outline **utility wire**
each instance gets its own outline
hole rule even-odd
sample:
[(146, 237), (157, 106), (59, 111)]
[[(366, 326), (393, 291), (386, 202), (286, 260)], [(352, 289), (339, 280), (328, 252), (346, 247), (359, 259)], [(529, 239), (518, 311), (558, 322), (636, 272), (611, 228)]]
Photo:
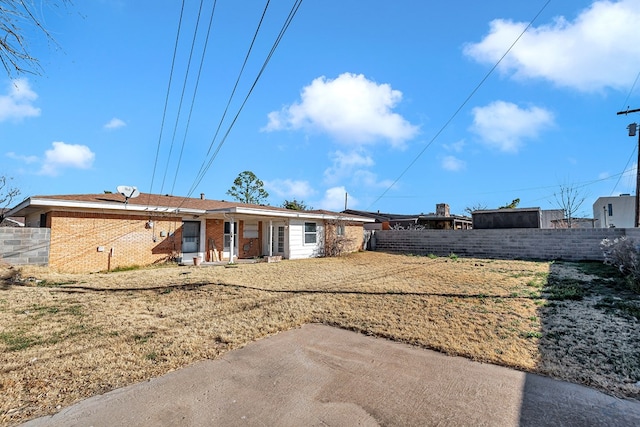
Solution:
[(631, 88), (630, 89), (628, 94), (624, 102), (622, 108), (621, 106), (620, 111), (624, 110), (626, 107), (628, 110), (628, 101), (640, 77), (640, 72), (638, 72), (638, 73)]
[[(633, 84), (629, 91), (625, 100), (622, 107), (621, 106), (620, 111), (624, 110), (626, 108), (628, 111), (628, 103), (630, 96), (631, 96), (640, 77), (640, 72), (638, 72), (635, 79)], [(626, 164), (624, 169), (626, 170), (627, 167), (631, 161), (632, 158), (638, 148), (635, 144), (634, 149)], [(613, 194), (613, 193), (617, 187), (623, 175), (621, 174), (612, 191), (611, 194)], [(637, 167), (639, 166), (638, 164)]]
[(211, 31), (217, 0), (214, 0), (204, 45), (198, 72), (194, 89), (193, 91), (192, 100), (185, 128), (181, 149), (171, 189), (171, 194), (173, 194), (178, 175), (185, 146), (189, 128), (194, 106), (201, 75), (205, 56)]
[(180, 117), (188, 80), (191, 67), (192, 60), (199, 27), (204, 0), (201, 0), (195, 26), (188, 60), (183, 82), (180, 98), (171, 140), (163, 177), (160, 193), (164, 192), (163, 191), (166, 178), (169, 167), (169, 163), (172, 155), (174, 145), (179, 122)]
[(509, 53), (521, 38), (528, 30), (542, 13), (551, 1), (552, 0), (547, 0), (547, 1), (507, 50), (482, 79), (450, 117), (425, 146), (401, 173), (384, 191), (375, 201), (371, 203), (367, 209), (369, 209), (385, 196), (388, 191), (395, 186), (395, 185), (419, 159), (424, 153), (435, 141), (449, 125), (471, 99)]
[[(199, 183), (200, 176), (206, 173), (206, 167), (207, 159), (210, 154), (227, 114), (229, 107), (235, 95), (239, 82), (241, 79), (250, 56), (254, 45), (260, 30), (271, 0), (267, 0), (257, 27), (254, 33), (253, 37), (246, 54), (242, 65), (237, 77), (233, 88), (231, 92), (224, 110), (215, 132), (208, 149), (203, 162), (196, 176), (196, 181)], [(193, 185), (188, 194), (191, 194), (194, 190), (195, 185)]]
[[(619, 183), (621, 179), (624, 175), (627, 171), (628, 172), (627, 168), (635, 154), (636, 154), (638, 148), (636, 144), (634, 144), (634, 148), (624, 168), (625, 172), (624, 172), (620, 174), (618, 179), (611, 192), (611, 194), (613, 194)], [(638, 165), (635, 166), (638, 167)]]
[(183, 0), (182, 3), (175, 43), (172, 62), (170, 72), (163, 113), (161, 123), (156, 153), (152, 175), (149, 193), (153, 195), (153, 187), (157, 165), (160, 151), (162, 137), (165, 119), (166, 117), (167, 109), (173, 74), (177, 52), (179, 38), (181, 30), (182, 20), (183, 17), (185, 0)]
[(199, 174), (186, 197), (190, 197), (204, 177), (206, 173), (211, 166), (218, 153), (225, 142), (254, 89), (265, 70), (274, 53), (300, 7), (302, 3), (302, 0), (296, 0), (293, 5), (286, 20), (282, 27), (278, 36), (264, 62), (252, 85), (227, 130), (218, 145), (215, 151), (207, 163), (206, 167), (202, 168)]

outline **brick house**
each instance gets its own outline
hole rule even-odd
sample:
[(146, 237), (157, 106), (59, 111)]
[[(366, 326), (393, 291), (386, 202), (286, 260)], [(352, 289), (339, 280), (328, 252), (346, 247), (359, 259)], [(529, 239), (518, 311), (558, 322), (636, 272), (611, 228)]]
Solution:
[(204, 199), (204, 194), (199, 198), (191, 198), (141, 193), (139, 197), (127, 199), (120, 194), (100, 194), (31, 196), (9, 211), (10, 216), (25, 217), (25, 227), (45, 227), (50, 229), (49, 267), (66, 272), (85, 272), (100, 271), (135, 265), (148, 265), (176, 260), (183, 263), (231, 261), (264, 257), (290, 259), (311, 258), (334, 252), (338, 244), (342, 252), (352, 252), (363, 248), (363, 223), (374, 221), (368, 218), (321, 210), (297, 211), (274, 207)]

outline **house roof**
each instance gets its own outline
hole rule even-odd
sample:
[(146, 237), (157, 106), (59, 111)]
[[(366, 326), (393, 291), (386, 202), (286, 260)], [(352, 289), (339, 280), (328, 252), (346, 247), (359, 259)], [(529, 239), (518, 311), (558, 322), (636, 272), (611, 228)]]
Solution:
[(322, 219), (337, 219), (354, 222), (373, 222), (372, 219), (356, 215), (344, 214), (323, 210), (298, 211), (277, 207), (207, 199), (142, 193), (137, 197), (127, 199), (118, 193), (96, 194), (50, 195), (29, 197), (8, 212), (12, 216), (24, 216), (36, 213), (43, 213), (53, 210), (92, 210), (97, 209), (104, 210), (135, 212), (142, 212), (150, 214), (205, 215), (226, 214), (249, 215), (269, 217)]
[(375, 212), (355, 210), (351, 209), (348, 209), (341, 212), (344, 214), (351, 215), (355, 215), (363, 217), (371, 218), (379, 222), (394, 221), (415, 221), (421, 215), (419, 214), (412, 215), (408, 214), (399, 214)]

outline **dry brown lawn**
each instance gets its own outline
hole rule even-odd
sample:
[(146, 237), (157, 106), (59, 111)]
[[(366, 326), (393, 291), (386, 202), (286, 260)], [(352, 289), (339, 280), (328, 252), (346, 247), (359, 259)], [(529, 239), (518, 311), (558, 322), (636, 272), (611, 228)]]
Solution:
[(85, 275), (56, 274), (43, 268), (2, 268), (5, 279), (0, 286), (0, 424), (9, 425), (54, 412), (79, 400), (160, 375), (202, 359), (215, 359), (252, 341), (311, 322), (319, 322), (469, 358), (585, 384), (620, 397), (640, 399), (640, 329), (638, 296), (628, 293), (620, 285), (621, 280), (600, 264), (588, 264), (422, 257), (366, 252), (343, 257), (224, 266), (177, 266)]

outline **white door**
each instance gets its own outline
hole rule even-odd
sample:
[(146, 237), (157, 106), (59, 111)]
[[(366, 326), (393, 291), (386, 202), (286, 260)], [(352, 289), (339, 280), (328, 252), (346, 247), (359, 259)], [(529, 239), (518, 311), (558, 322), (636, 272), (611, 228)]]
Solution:
[(274, 225), (274, 245), (273, 249), (274, 255), (281, 255), (284, 259), (286, 253), (287, 247), (287, 241), (286, 237), (287, 233), (287, 230), (284, 223), (278, 223)]
[[(224, 227), (224, 238), (223, 255), (222, 255), (224, 259), (230, 259), (231, 239), (231, 223), (226, 221), (225, 220)], [(234, 221), (234, 228), (233, 233), (234, 241), (233, 239), (234, 247), (234, 257), (238, 257), (238, 223)]]

